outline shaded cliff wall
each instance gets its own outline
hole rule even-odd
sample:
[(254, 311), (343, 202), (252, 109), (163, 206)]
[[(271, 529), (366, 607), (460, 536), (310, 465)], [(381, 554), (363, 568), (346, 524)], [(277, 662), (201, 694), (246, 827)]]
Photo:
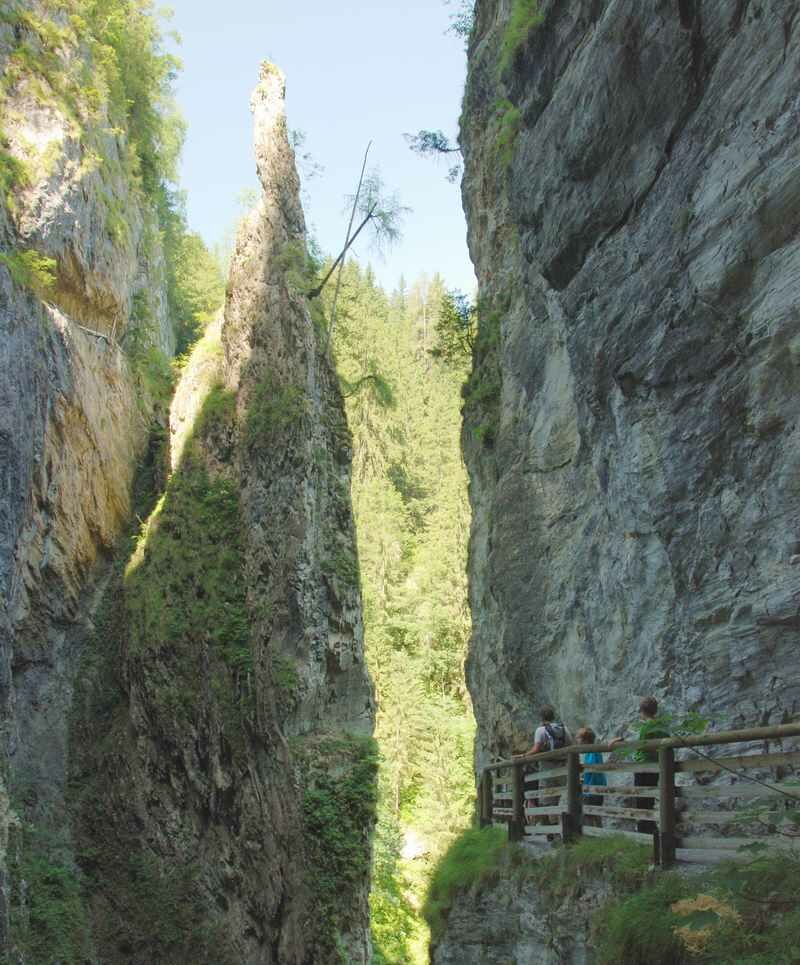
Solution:
[[(73, 734), (72, 785), (79, 859), (89, 896), (94, 940), (103, 962), (316, 963), (370, 960), (367, 896), (376, 763), (370, 737), (373, 718), (372, 690), (363, 662), (361, 607), (349, 490), (350, 441), (341, 398), (324, 346), (288, 266), (305, 255), (305, 233), (294, 160), (286, 135), (282, 74), (266, 64), (253, 97), (256, 157), (264, 194), (238, 233), (224, 313), (195, 347), (177, 389), (170, 414), (172, 471), (165, 490), (131, 547), (130, 559), (111, 581), (88, 653)], [(352, 561), (345, 581), (335, 566), (339, 553)]]
[(567, 4), (543, 0), (524, 31), (510, 32), (511, 3), (478, 0), (461, 128), (470, 250), (480, 283), (482, 329), (466, 398), (464, 443), (473, 509), (469, 583), (475, 628), (467, 670), (479, 729), (477, 759), (529, 742), (538, 703), (552, 700), (570, 725), (588, 721), (606, 736), (634, 715), (639, 696), (653, 692), (673, 709), (695, 708), (726, 724), (779, 722), (798, 711), (797, 641), (800, 630), (800, 421), (800, 184), (799, 17), (794, 3), (585, 0)]
[[(51, 19), (49, 6), (33, 2), (5, 4), (0, 19), (0, 474), (0, 711), (3, 720), (2, 777), (12, 787), (16, 813), (36, 821), (45, 815), (62, 826), (66, 772), (67, 718), (77, 657), (76, 643), (87, 586), (107, 558), (130, 511), (130, 494), (136, 461), (145, 448), (150, 420), (159, 418), (157, 393), (122, 347), (126, 340), (169, 354), (175, 339), (167, 316), (163, 258), (153, 210), (127, 174), (129, 147), (123, 134), (113, 130), (103, 105), (89, 109), (79, 94), (69, 107), (60, 80), (91, 69), (91, 59), (63, 14)], [(0, 835), (0, 947), (7, 947), (9, 903), (19, 898), (19, 876), (12, 885), (7, 875), (5, 816)], [(10, 853), (16, 867), (25, 860), (17, 833)], [(147, 326), (133, 309), (146, 308)], [(12, 830), (19, 830), (18, 819), (9, 811)]]

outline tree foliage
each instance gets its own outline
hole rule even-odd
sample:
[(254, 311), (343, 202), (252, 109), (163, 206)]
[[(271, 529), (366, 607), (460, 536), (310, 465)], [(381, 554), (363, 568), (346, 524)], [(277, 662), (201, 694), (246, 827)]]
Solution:
[(440, 302), (438, 316), (434, 329), (436, 338), (430, 354), (444, 363), (462, 370), (471, 363), (472, 355), (477, 329), (477, 310), (470, 302), (467, 296), (454, 289), (444, 293)]
[[(348, 253), (367, 226), (371, 229), (371, 243), (380, 254), (399, 239), (402, 219), (410, 209), (402, 204), (397, 194), (388, 192), (378, 171), (374, 170), (366, 174), (363, 173), (356, 193), (346, 199), (348, 206), (352, 206), (351, 220), (344, 246), (334, 259), (320, 282), (307, 292), (310, 298), (318, 297), (333, 274), (344, 262)], [(354, 220), (358, 220), (357, 226), (352, 230)]]
[[(449, 139), (442, 130), (433, 130), (421, 129), (415, 134), (407, 133), (403, 135), (411, 150), (422, 158), (439, 160), (443, 155), (456, 154), (461, 155), (460, 147)], [(448, 168), (447, 179), (452, 183), (456, 182), (460, 176), (463, 168), (460, 160)]]
[(474, 27), (474, 0), (445, 0), (446, 3), (454, 8), (450, 16), (451, 24), (449, 30), (457, 36), (463, 38), (466, 47)]
[[(188, 231), (183, 194), (177, 188), (177, 165), (186, 127), (174, 104), (173, 87), (181, 62), (165, 48), (165, 14), (150, 0), (44, 0), (38, 5), (16, 5), (2, 12), (2, 21), (14, 27), (14, 40), (0, 89), (0, 106), (14, 85), (23, 85), (27, 94), (58, 109), (68, 121), (71, 135), (80, 141), (83, 154), (81, 170), (90, 171), (100, 168), (109, 185), (123, 180), (130, 196), (143, 201), (157, 216), (157, 225), (143, 233), (141, 243), (145, 256), (156, 262), (159, 233), (165, 259), (168, 305), (176, 330), (179, 352), (185, 351), (220, 305), (225, 293), (220, 268), (199, 236)], [(14, 209), (14, 190), (32, 180), (31, 166), (10, 153), (10, 140), (0, 129), (0, 189), (10, 209)], [(40, 291), (55, 282), (55, 264), (26, 251), (10, 265), (17, 281)], [(123, 205), (124, 194), (109, 191), (103, 198), (106, 231), (118, 246), (131, 245), (130, 214)], [(140, 330), (127, 343), (152, 339), (153, 305), (142, 311), (142, 303), (134, 304), (133, 320)]]
[[(472, 747), (474, 726), (464, 683), (463, 665), (470, 628), (465, 572), (469, 514), (460, 445), (459, 391), (468, 363), (454, 357), (448, 365), (433, 357), (439, 308), (447, 289), (438, 275), (386, 296), (369, 272), (352, 263), (345, 266), (339, 298), (339, 319), (332, 346), (343, 385), (361, 387), (344, 393), (353, 440), (353, 496), (363, 588), (367, 655), (378, 699), (377, 737), (381, 754), (379, 813), (372, 904), (377, 961), (403, 963), (423, 960), (424, 931), (418, 911), (432, 863), (469, 820), (473, 805)], [(392, 405), (380, 396), (374, 374), (391, 389)], [(414, 860), (401, 853), (413, 841), (422, 853)]]

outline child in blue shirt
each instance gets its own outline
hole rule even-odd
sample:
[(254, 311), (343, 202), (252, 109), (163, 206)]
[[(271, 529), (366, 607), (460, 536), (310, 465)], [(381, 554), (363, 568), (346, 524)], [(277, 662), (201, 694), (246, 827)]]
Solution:
[[(585, 806), (603, 806), (603, 795), (591, 793), (591, 787), (607, 786), (606, 774), (599, 772), (590, 772), (584, 771), (582, 777), (583, 789), (583, 802)], [(576, 734), (576, 743), (590, 745), (596, 743), (596, 735), (590, 727), (583, 727)], [(599, 764), (603, 763), (603, 755), (598, 752), (591, 752), (581, 755), (584, 765)], [(585, 815), (583, 823), (587, 826), (601, 827), (601, 818), (596, 815)]]

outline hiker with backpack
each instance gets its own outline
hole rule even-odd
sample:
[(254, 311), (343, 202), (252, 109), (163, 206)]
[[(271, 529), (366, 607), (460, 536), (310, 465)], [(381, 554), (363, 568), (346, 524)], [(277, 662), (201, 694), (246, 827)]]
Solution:
[[(533, 746), (526, 752), (526, 756), (560, 749), (571, 744), (572, 740), (564, 724), (556, 720), (556, 711), (551, 705), (546, 705), (540, 709), (541, 724), (535, 729)], [(555, 777), (550, 777), (538, 782), (538, 788), (558, 788), (563, 791), (564, 783), (563, 778)], [(539, 799), (538, 804), (545, 807), (557, 806), (559, 797)], [(544, 765), (544, 769), (561, 767), (566, 762), (559, 759), (547, 760)], [(543, 824), (557, 824), (559, 820), (556, 815), (545, 815), (540, 819)]]
[(535, 729), (533, 746), (527, 751), (525, 756), (559, 749), (572, 743), (572, 739), (562, 722), (556, 721), (556, 713), (552, 705), (546, 705), (540, 709), (541, 724)]

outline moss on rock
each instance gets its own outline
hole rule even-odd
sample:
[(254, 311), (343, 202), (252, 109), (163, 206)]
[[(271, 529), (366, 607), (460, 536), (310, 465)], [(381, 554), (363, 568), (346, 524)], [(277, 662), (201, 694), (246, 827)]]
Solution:
[(363, 885), (371, 863), (371, 832), (376, 821), (378, 752), (376, 743), (371, 737), (338, 734), (296, 739), (293, 744), (303, 789), (304, 840), (307, 860), (306, 882), (313, 894), (318, 916), (320, 962), (340, 946), (341, 936), (359, 921)]

